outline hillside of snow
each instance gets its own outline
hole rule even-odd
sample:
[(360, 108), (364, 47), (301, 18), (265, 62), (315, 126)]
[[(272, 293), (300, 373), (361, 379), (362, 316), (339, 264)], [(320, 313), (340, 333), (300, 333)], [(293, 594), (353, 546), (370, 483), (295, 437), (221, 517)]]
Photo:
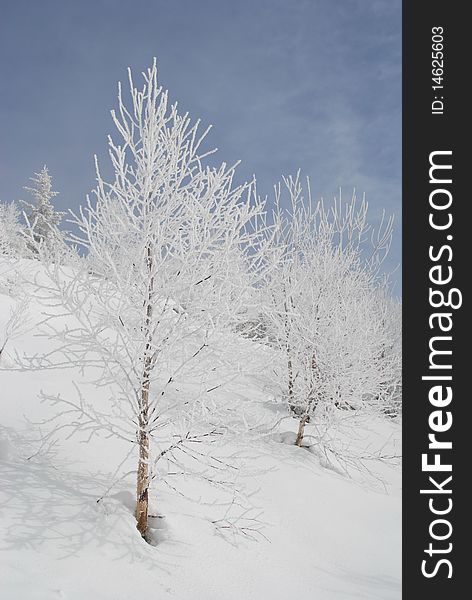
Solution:
[[(100, 433), (89, 440), (86, 436), (68, 436), (67, 429), (47, 439), (56, 406), (39, 400), (39, 393), (71, 395), (87, 375), (75, 370), (17, 370), (14, 355), (48, 353), (54, 341), (37, 335), (44, 307), (37, 298), (21, 305), (20, 318), (0, 357), (0, 596), (6, 600), (119, 600), (154, 598), (161, 600), (284, 600), (291, 598), (326, 600), (359, 599), (385, 600), (401, 598), (401, 471), (397, 460), (389, 458), (400, 453), (400, 424), (391, 419), (358, 420), (350, 426), (356, 434), (344, 442), (366, 457), (359, 465), (333, 465), (317, 447), (299, 448), (292, 445), (298, 422), (286, 415), (276, 403), (270, 387), (270, 368), (254, 365), (262, 351), (254, 342), (247, 341), (248, 374), (232, 380), (218, 391), (228, 401), (242, 402), (255, 421), (274, 424), (249, 440), (233, 438), (221, 450), (226, 457), (237, 457), (236, 483), (246, 490), (247, 506), (232, 506), (226, 491), (185, 473), (154, 482), (151, 497), (152, 545), (143, 540), (136, 529), (133, 511), (135, 480), (135, 457), (124, 443)], [(0, 349), (7, 337), (10, 315), (21, 302), (15, 265), (0, 264)], [(106, 390), (89, 387), (84, 390), (89, 402), (102, 403)]]

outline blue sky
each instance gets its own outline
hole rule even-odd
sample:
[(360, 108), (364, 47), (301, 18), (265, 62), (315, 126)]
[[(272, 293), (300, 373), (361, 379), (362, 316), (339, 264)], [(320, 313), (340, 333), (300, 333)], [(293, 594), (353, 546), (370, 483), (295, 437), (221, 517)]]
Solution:
[(219, 159), (231, 162), (241, 159), (240, 178), (250, 178), (255, 172), (261, 194), (271, 193), (272, 185), (284, 174), (294, 173), (298, 167), (311, 177), (314, 196), (332, 197), (341, 185), (346, 196), (355, 188), (367, 194), (374, 223), (383, 209), (396, 214), (396, 235), (387, 268), (391, 269), (401, 260), (401, 0), (132, 0), (19, 0), (2, 3), (0, 29), (0, 200), (7, 201), (26, 197), (22, 189), (31, 174), (47, 163), (58, 191), (57, 204), (60, 208), (76, 207), (94, 185), (93, 153), (106, 160), (106, 135), (113, 132), (109, 111), (115, 104), (117, 80), (125, 80), (127, 65), (140, 72), (157, 56), (160, 82), (185, 111), (214, 126), (208, 144), (219, 148)]

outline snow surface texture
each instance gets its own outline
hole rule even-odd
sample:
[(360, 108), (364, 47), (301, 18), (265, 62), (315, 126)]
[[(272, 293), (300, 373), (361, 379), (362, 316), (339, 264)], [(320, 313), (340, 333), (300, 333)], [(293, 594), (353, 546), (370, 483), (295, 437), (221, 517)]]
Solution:
[[(351, 598), (388, 599), (401, 598), (400, 579), (401, 472), (398, 465), (372, 460), (368, 462), (369, 471), (352, 472), (350, 477), (329, 465), (316, 450), (292, 446), (298, 422), (288, 417), (282, 420), (276, 433), (263, 437), (258, 448), (251, 448), (251, 469), (241, 474), (255, 509), (245, 516), (246, 534), (233, 536), (223, 522), (213, 524), (220, 499), (218, 489), (188, 479), (182, 483), (187, 493), (183, 496), (167, 485), (157, 486), (152, 493), (150, 526), (153, 545), (145, 543), (134, 526), (134, 475), (116, 481), (116, 470), (123, 457), (123, 447), (116, 440), (97, 437), (85, 444), (81, 438), (59, 439), (56, 445), (41, 447), (35, 423), (50, 416), (54, 408), (38, 400), (39, 391), (68, 394), (82, 375), (69, 371), (14, 372), (8, 369), (14, 365), (14, 351), (42, 352), (48, 349), (49, 339), (35, 337), (35, 325), (40, 319), (42, 307), (33, 300), (22, 315), (22, 322), (0, 356), (0, 598), (7, 600), (37, 600), (62, 599), (127, 600), (141, 597), (180, 600), (285, 600), (289, 598), (312, 598), (320, 600)], [(399, 423), (377, 420), (362, 425), (355, 443), (390, 454), (398, 453), (400, 430)], [(262, 419), (276, 419), (276, 405), (255, 377), (232, 383), (232, 393), (250, 400)], [(0, 265), (0, 337), (3, 333), (15, 304), (15, 273), (6, 265)], [(133, 469), (133, 458), (121, 468), (124, 473)], [(236, 443), (229, 451), (242, 452)], [(104, 391), (94, 390), (97, 397)]]

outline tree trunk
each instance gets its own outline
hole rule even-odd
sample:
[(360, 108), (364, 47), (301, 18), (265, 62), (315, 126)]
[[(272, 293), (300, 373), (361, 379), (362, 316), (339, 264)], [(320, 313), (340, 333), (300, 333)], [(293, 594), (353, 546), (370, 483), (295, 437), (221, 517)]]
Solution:
[(140, 409), (138, 421), (139, 427), (138, 435), (139, 457), (137, 476), (136, 503), (136, 514), (137, 528), (143, 537), (145, 537), (148, 524), (149, 482), (149, 436), (148, 432), (149, 418), (149, 399), (150, 377), (151, 358), (148, 354), (145, 359), (139, 410)]
[(142, 537), (145, 538), (148, 525), (149, 486), (149, 438), (146, 430), (140, 430), (139, 435), (139, 458), (137, 476), (137, 488), (136, 513), (135, 513), (137, 524), (136, 526)]
[(287, 379), (288, 401), (289, 409), (293, 414), (297, 415), (297, 407), (294, 401), (294, 376), (293, 372), (292, 351), (290, 343), (290, 332), (287, 302), (284, 302), (285, 320), (286, 350), (287, 354)]
[(291, 358), (290, 353), (290, 349), (287, 345), (287, 351), (288, 357), (287, 362), (288, 384), (288, 398), (289, 408), (292, 413), (296, 414), (296, 407), (294, 401), (294, 390), (293, 371), (293, 367)]
[(151, 246), (147, 247), (147, 266), (149, 274), (149, 279), (146, 302), (146, 315), (144, 329), (146, 344), (144, 355), (144, 363), (140, 396), (139, 401), (138, 430), (139, 457), (137, 473), (136, 504), (136, 510), (135, 515), (137, 523), (137, 528), (144, 539), (146, 536), (148, 524), (149, 490), (150, 477), (149, 472), (149, 406), (150, 376), (153, 365), (152, 352), (152, 336), (151, 329), (152, 323), (154, 278), (152, 274), (153, 264)]
[[(313, 381), (314, 375), (312, 375), (312, 381), (305, 412), (300, 420), (295, 445), (300, 447), (302, 443), (303, 439), (305, 426), (307, 422), (310, 422), (310, 415), (315, 411), (317, 406), (317, 402), (314, 391), (314, 386)], [(310, 366), (313, 373), (317, 371), (316, 355), (313, 353)]]
[(301, 419), (299, 423), (299, 426), (295, 442), (295, 445), (299, 447), (301, 446), (303, 439), (305, 426), (308, 420), (309, 416), (306, 412)]

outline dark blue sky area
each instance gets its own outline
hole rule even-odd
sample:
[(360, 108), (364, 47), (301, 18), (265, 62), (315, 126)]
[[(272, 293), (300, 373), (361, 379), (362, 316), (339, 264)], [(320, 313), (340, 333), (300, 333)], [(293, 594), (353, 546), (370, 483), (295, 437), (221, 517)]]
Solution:
[(300, 168), (311, 177), (314, 196), (332, 197), (341, 185), (348, 196), (354, 187), (367, 194), (374, 223), (384, 208), (396, 214), (397, 231), (388, 268), (400, 263), (401, 137), (401, 0), (229, 0), (128, 0), (21, 0), (2, 2), (0, 24), (0, 200), (7, 201), (26, 197), (22, 189), (31, 174), (47, 163), (60, 196), (56, 199), (59, 208), (76, 207), (94, 185), (93, 153), (106, 162), (106, 134), (114, 133), (109, 112), (115, 105), (117, 80), (125, 80), (127, 65), (140, 73), (157, 55), (160, 81), (182, 108), (205, 124), (214, 124), (208, 145), (219, 147), (219, 159), (231, 163), (241, 158), (240, 178), (257, 174), (259, 191), (265, 195), (282, 174), (290, 174)]

